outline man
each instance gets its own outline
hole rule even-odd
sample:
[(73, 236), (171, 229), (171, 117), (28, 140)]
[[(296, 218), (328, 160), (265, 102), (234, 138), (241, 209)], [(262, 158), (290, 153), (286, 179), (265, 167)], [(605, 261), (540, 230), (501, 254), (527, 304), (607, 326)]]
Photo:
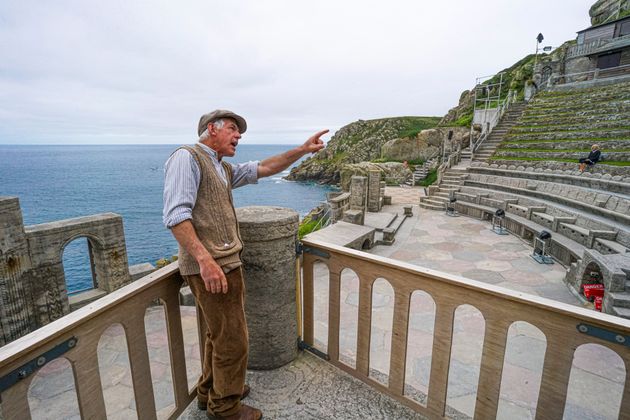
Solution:
[(163, 218), (165, 224), (172, 232), (179, 244), (179, 267), (195, 298), (207, 327), (202, 372), (197, 389), (199, 407), (212, 419), (258, 419), (262, 417), (260, 410), (239, 403), (249, 392), (249, 387), (245, 385), (248, 349), (248, 336), (244, 310), (244, 290), (240, 256), (242, 245), (232, 199), (231, 189), (257, 182), (257, 178), (266, 177), (281, 172), (304, 155), (321, 150), (325, 146), (320, 137), (329, 131), (325, 129), (315, 134), (299, 147), (261, 161), (234, 165), (223, 161), (223, 157), (235, 155), (237, 145), (247, 126), (245, 119), (231, 111), (217, 110), (201, 116), (198, 126), (199, 142), (194, 146), (182, 146), (173, 153), (165, 165), (164, 207)]

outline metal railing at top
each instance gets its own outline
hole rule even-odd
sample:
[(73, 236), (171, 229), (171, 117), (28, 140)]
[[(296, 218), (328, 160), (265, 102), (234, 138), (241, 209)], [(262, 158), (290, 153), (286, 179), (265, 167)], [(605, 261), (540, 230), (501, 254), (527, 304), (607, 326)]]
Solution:
[[(171, 363), (171, 373), (175, 405), (166, 418), (175, 420), (195, 398), (197, 391), (189, 389), (185, 356), (179, 298), (179, 292), (183, 281), (179, 273), (178, 264), (175, 262), (43, 327), (0, 348), (0, 401), (4, 420), (31, 419), (28, 397), (29, 388), (37, 372), (49, 361), (59, 357), (65, 357), (72, 366), (80, 414), (82, 419), (105, 419), (107, 416), (97, 352), (100, 337), (111, 325), (120, 324), (125, 330), (137, 415), (138, 419), (155, 419), (157, 414), (147, 343), (147, 333), (145, 329), (145, 310), (158, 300), (163, 303), (166, 314), (167, 337)], [(200, 328), (200, 338), (206, 334)]]
[(578, 45), (571, 46), (567, 49), (566, 58), (572, 58), (581, 56), (586, 55), (597, 52), (603, 47), (612, 48), (616, 48), (622, 45), (620, 44), (626, 45), (630, 40), (630, 35), (625, 35), (620, 37), (605, 39), (600, 39)]
[[(540, 330), (547, 340), (536, 408), (536, 418), (559, 419), (563, 417), (575, 350), (581, 345), (595, 343), (616, 353), (625, 363), (625, 383), (619, 408), (619, 419), (630, 419), (630, 325), (628, 320), (547, 299), (452, 275), (318, 241), (305, 240), (303, 262), (303, 340), (309, 346), (315, 346), (315, 314), (317, 309), (317, 319), (328, 318), (326, 354), (331, 363), (379, 391), (392, 397), (431, 419), (445, 417), (453, 336), (455, 311), (462, 305), (471, 305), (481, 312), (485, 323), (485, 329), (474, 412), (475, 419), (492, 419), (497, 417), (509, 329), (516, 322), (527, 322)], [(410, 307), (413, 291), (426, 292), (434, 303), (434, 321), (430, 370), (426, 405), (421, 405), (406, 394), (407, 352), (414, 342), (410, 342)], [(388, 372), (380, 372), (389, 378), (383, 383), (371, 376), (372, 366), (371, 334), (373, 307), (373, 285), (377, 279), (384, 279), (392, 287), (394, 296), (392, 321), (390, 333), (391, 341)], [(358, 311), (356, 329), (356, 350), (354, 367), (340, 360), (340, 340), (347, 341), (348, 335), (353, 336), (346, 321), (341, 330), (342, 292), (341, 276), (344, 270), (351, 270), (358, 278)], [(328, 304), (315, 308), (315, 284), (314, 265), (318, 262), (325, 264), (328, 270)], [(528, 360), (540, 357), (523, 355)], [(607, 398), (601, 392), (596, 398)], [(430, 326), (424, 325), (423, 332)]]

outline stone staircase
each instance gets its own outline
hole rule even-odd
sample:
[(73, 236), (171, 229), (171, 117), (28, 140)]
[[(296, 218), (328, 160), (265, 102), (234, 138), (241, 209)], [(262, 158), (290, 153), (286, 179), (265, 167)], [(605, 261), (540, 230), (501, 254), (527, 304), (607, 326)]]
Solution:
[(577, 169), (577, 160), (588, 155), (592, 144), (599, 144), (603, 155), (602, 161), (587, 170), (591, 173), (598, 173), (619, 176), (630, 175), (630, 82), (626, 81), (608, 85), (585, 89), (576, 88), (539, 93), (528, 105), (518, 123), (512, 126), (505, 135), (502, 142), (487, 162), (491, 164), (540, 168), (557, 172)]
[[(473, 159), (474, 162), (486, 162), (494, 153), (496, 149), (510, 129), (516, 125), (526, 106), (525, 102), (513, 103), (503, 116), (499, 123), (492, 131), (489, 136), (480, 146), (474, 154)], [(463, 155), (461, 159), (465, 159)], [(469, 149), (468, 152), (470, 154)]]
[(435, 158), (427, 160), (423, 165), (416, 165), (411, 177), (407, 179), (403, 184), (410, 187), (415, 185), (419, 181), (426, 179), (430, 171), (430, 168), (435, 165)]
[(447, 204), (454, 195), (455, 192), (459, 191), (466, 173), (466, 169), (455, 169), (451, 168), (445, 172), (439, 186), (433, 186), (429, 187), (431, 191), (429, 196), (423, 197), (420, 198), (420, 207), (433, 210), (445, 210)]

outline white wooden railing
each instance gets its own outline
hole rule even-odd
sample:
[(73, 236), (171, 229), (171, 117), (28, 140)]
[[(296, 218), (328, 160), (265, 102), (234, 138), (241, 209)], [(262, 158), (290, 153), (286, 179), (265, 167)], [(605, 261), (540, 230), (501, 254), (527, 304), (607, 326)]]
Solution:
[[(63, 346), (63, 356), (72, 365), (81, 419), (107, 419), (105, 403), (98, 363), (97, 349), (100, 337), (107, 328), (117, 323), (121, 324), (125, 330), (138, 419), (157, 419), (145, 328), (145, 310), (159, 299), (165, 306), (169, 348), (171, 359), (171, 370), (175, 401), (175, 406), (167, 418), (176, 419), (192, 401), (197, 393), (189, 388), (187, 376), (180, 309), (179, 294), (182, 282), (177, 263), (175, 262), (80, 309), (0, 348), (0, 393), (3, 420), (27, 420), (32, 418), (28, 400), (29, 387), (37, 371), (49, 361), (44, 355), (59, 355), (59, 348)], [(200, 337), (206, 336), (202, 329)]]
[[(329, 300), (327, 308), (317, 308), (328, 312), (327, 356), (333, 365), (430, 418), (444, 418), (445, 414), (455, 310), (462, 305), (472, 305), (481, 312), (485, 321), (485, 332), (474, 415), (475, 419), (494, 419), (497, 415), (508, 330), (515, 321), (526, 321), (544, 332), (547, 342), (535, 418), (546, 419), (562, 419), (575, 349), (582, 344), (595, 343), (611, 349), (621, 357), (626, 367), (625, 385), (618, 418), (630, 419), (630, 346), (630, 321), (570, 305), (435, 271), (354, 250), (316, 241), (306, 240), (304, 244), (303, 275), (303, 338), (307, 345), (314, 346), (314, 264), (319, 261), (328, 267)], [(435, 303), (436, 310), (427, 405), (422, 405), (407, 397), (404, 392), (411, 293), (418, 290), (428, 293)], [(380, 278), (387, 280), (395, 292), (391, 336), (391, 351), (387, 386), (370, 377), (370, 342), (373, 283)], [(340, 331), (341, 274), (344, 269), (351, 269), (359, 277), (359, 292), (356, 356), (355, 368), (339, 360)], [(597, 394), (593, 398), (606, 398), (606, 395)], [(596, 331), (603, 339), (591, 334)]]

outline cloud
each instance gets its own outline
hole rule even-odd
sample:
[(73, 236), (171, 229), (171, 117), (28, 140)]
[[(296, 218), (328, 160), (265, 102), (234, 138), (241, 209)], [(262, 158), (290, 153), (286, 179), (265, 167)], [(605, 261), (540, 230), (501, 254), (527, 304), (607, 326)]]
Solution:
[(166, 0), (89, 2), (73, 1), (41, 2), (27, 1), (2, 2), (0, 13), (0, 143), (176, 143), (192, 141), (199, 115), (217, 107), (233, 109), (246, 116), (251, 127), (243, 141), (298, 143), (309, 132), (325, 126), (334, 130), (354, 120), (400, 115), (442, 115), (456, 103), (462, 90), (472, 87), (476, 76), (496, 73), (534, 50), (537, 32), (545, 33), (545, 45), (557, 46), (588, 25), (589, 0), (552, 2), (532, 1), (425, 2), (394, 0), (386, 4), (370, 0), (337, 2), (326, 0), (305, 3), (285, 0), (224, 2), (193, 0), (175, 3)]

